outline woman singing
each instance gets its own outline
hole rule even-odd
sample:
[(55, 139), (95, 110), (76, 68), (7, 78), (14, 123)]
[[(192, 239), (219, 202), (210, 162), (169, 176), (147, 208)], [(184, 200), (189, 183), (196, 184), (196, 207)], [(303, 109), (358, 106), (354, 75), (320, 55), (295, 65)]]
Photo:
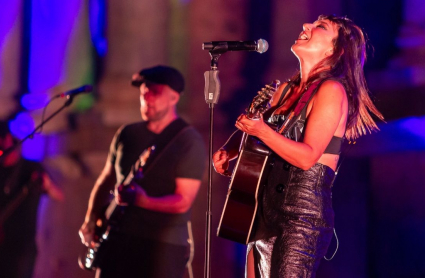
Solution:
[[(332, 207), (331, 191), (342, 143), (345, 138), (351, 141), (378, 128), (371, 116), (370, 111), (382, 120), (384, 118), (371, 101), (364, 76), (363, 67), (366, 58), (365, 39), (361, 29), (347, 18), (332, 16), (320, 16), (316, 22), (303, 24), (303, 30), (293, 45), (291, 49), (299, 61), (300, 70), (290, 81), (280, 86), (270, 102), (271, 107), (260, 120), (250, 120), (243, 114), (237, 119), (236, 127), (243, 132), (257, 137), (272, 150), (271, 164), (257, 213), (259, 225), (265, 232), (261, 238), (248, 244), (247, 258), (247, 277), (314, 277), (320, 261), (326, 252), (333, 234), (334, 214)], [(238, 156), (239, 136), (234, 136), (212, 156), (215, 169), (219, 174), (228, 175), (228, 162)], [(273, 129), (270, 124), (278, 127)]]

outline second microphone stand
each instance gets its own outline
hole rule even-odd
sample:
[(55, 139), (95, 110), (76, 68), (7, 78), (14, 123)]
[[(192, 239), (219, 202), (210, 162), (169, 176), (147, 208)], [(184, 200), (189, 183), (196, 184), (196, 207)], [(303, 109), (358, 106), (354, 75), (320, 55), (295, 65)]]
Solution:
[(15, 144), (11, 147), (7, 149), (2, 153), (0, 157), (0, 161), (5, 158), (5, 157), (19, 146), (23, 144), (27, 139), (32, 138), (34, 137), (35, 133), (41, 129), (44, 125), (45, 124), (60, 112), (64, 109), (72, 104), (73, 99), (73, 95), (68, 95), (67, 98), (66, 102), (57, 110), (44, 120), (36, 127), (35, 127), (33, 131)]

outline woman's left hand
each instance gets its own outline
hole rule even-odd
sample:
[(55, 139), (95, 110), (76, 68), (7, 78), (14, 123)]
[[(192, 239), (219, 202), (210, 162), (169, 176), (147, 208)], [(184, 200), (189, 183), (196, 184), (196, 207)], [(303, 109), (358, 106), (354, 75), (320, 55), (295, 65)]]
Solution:
[(248, 134), (253, 136), (260, 137), (266, 130), (266, 129), (270, 128), (263, 120), (262, 116), (258, 119), (254, 120), (248, 119), (245, 114), (244, 116), (243, 114), (238, 117), (238, 118), (235, 125), (238, 129)]

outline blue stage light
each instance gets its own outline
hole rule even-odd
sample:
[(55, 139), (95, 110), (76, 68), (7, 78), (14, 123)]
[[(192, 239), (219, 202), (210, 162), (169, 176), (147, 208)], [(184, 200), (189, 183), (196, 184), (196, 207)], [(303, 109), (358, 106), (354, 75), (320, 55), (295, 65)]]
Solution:
[[(28, 112), (20, 112), (9, 124), (10, 130), (13, 135), (19, 139), (22, 139), (30, 134), (34, 130), (35, 126), (34, 120)], [(22, 156), (27, 159), (31, 160), (40, 161), (44, 158), (45, 138), (40, 134), (36, 134), (32, 137), (23, 142), (22, 147)]]
[(38, 161), (42, 161), (44, 157), (45, 143), (45, 137), (40, 134), (36, 134), (32, 139), (29, 139), (24, 142), (22, 146), (22, 156), (27, 159), (29, 160)]
[(47, 93), (30, 93), (23, 95), (21, 99), (21, 106), (30, 111), (32, 110), (36, 110), (44, 107), (47, 103), (49, 99), (49, 97)]
[(34, 130), (35, 124), (33, 119), (31, 116), (28, 112), (21, 112), (11, 121), (10, 121), (9, 125), (11, 133), (16, 137), (20, 139), (22, 139), (28, 135)]

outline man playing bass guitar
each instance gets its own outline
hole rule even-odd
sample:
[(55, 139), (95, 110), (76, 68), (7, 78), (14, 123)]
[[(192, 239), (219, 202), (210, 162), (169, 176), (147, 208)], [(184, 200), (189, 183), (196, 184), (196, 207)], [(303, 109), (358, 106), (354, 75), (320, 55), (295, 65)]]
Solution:
[[(104, 168), (97, 181), (91, 194), (85, 220), (80, 230), (80, 236), (84, 244), (90, 244), (93, 234), (96, 221), (101, 218), (102, 210), (111, 190), (115, 192), (115, 201), (119, 206), (131, 203), (129, 199), (134, 199), (120, 219), (117, 227), (112, 228), (108, 236), (107, 249), (97, 269), (97, 277), (183, 277), (187, 260), (188, 230), (187, 223), (190, 218), (190, 209), (200, 187), (206, 163), (206, 153), (201, 135), (177, 116), (176, 105), (184, 88), (184, 79), (180, 72), (173, 68), (165, 66), (157, 66), (143, 70), (132, 77), (132, 85), (138, 87), (140, 92), (141, 116), (144, 121), (124, 126), (118, 130), (111, 144), (109, 155)], [(151, 146), (156, 148), (147, 160), (143, 178), (137, 184), (133, 181), (135, 195), (130, 197), (119, 189), (141, 154)]]

